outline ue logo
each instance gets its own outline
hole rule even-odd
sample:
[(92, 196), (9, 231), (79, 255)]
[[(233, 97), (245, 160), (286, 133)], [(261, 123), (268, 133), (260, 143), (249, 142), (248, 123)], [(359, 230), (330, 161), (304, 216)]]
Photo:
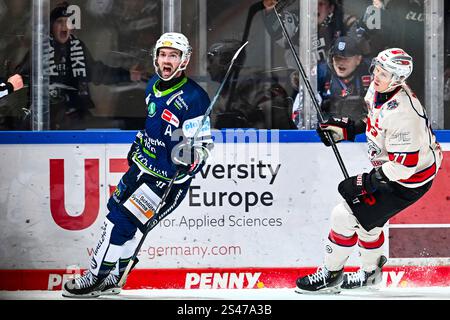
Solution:
[[(95, 222), (99, 213), (100, 205), (100, 159), (84, 159), (84, 208), (80, 215), (70, 215), (66, 208), (65, 198), (67, 193), (70, 197), (70, 192), (73, 192), (73, 186), (66, 186), (64, 168), (64, 159), (50, 159), (49, 167), (50, 177), (50, 209), (52, 217), (57, 225), (66, 230), (82, 230), (87, 228)], [(109, 173), (125, 173), (128, 169), (128, 165), (126, 159), (109, 159)], [(109, 191), (110, 196), (115, 189), (115, 186), (110, 186)]]

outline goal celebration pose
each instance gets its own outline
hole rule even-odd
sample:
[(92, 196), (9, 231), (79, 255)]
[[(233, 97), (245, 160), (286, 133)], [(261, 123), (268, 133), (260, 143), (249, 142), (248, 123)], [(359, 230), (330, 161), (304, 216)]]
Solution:
[[(164, 217), (175, 210), (185, 197), (193, 176), (200, 171), (210, 153), (212, 143), (209, 122), (203, 119), (211, 101), (206, 92), (196, 83), (185, 75), (185, 70), (189, 62), (192, 50), (186, 37), (179, 33), (164, 33), (157, 41), (153, 51), (153, 60), (156, 73), (147, 84), (145, 101), (147, 108), (147, 116), (144, 130), (139, 131), (128, 154), (129, 170), (123, 175), (107, 205), (109, 211), (101, 227), (100, 239), (94, 249), (89, 268), (82, 277), (73, 279), (65, 283), (63, 289), (63, 297), (96, 297), (103, 294), (115, 294), (120, 292), (119, 282), (131, 260), (137, 264), (137, 260), (132, 259), (142, 236), (147, 231), (147, 225), (157, 218)], [(169, 184), (171, 188), (166, 198), (162, 197)]]
[[(381, 52), (373, 60), (371, 67), (372, 80), (365, 98), (368, 108), (368, 115), (365, 121), (354, 121), (348, 118), (330, 118), (319, 125), (317, 131), (325, 145), (330, 146), (329, 135), (336, 142), (344, 140), (354, 141), (355, 135), (365, 132), (367, 137), (368, 156), (373, 166), (372, 171), (347, 178), (340, 182), (338, 189), (344, 200), (333, 209), (331, 215), (331, 229), (326, 240), (324, 264), (315, 273), (296, 279), (297, 292), (338, 292), (342, 289), (353, 289), (378, 284), (382, 279), (381, 268), (387, 261), (382, 248), (384, 241), (383, 227), (389, 219), (421, 198), (430, 188), (442, 161), (442, 152), (432, 130), (424, 108), (405, 81), (411, 74), (413, 69), (413, 58), (403, 50), (395, 47)], [(356, 245), (358, 245), (361, 263), (361, 267), (356, 273), (344, 274), (344, 266)]]

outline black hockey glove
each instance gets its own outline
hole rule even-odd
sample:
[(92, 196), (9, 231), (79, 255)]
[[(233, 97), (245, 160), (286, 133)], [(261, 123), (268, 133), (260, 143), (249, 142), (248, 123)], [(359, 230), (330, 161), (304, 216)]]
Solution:
[(142, 139), (144, 132), (145, 131), (141, 130), (137, 132), (135, 139), (132, 144), (128, 153), (127, 156), (128, 165), (131, 167), (134, 162), (133, 163), (133, 158), (137, 151), (138, 152), (139, 151), (139, 147), (141, 144)]
[(350, 201), (354, 199), (359, 196), (372, 193), (380, 189), (391, 190), (389, 183), (389, 179), (385, 176), (381, 168), (374, 169), (369, 173), (365, 173), (350, 177), (340, 182), (338, 186), (338, 190), (344, 199)]
[(316, 130), (322, 142), (327, 146), (331, 146), (331, 143), (327, 137), (326, 132), (330, 133), (335, 143), (345, 140), (354, 141), (356, 133), (355, 130), (355, 126), (354, 121), (348, 118), (344, 117), (345, 118), (331, 118), (319, 124)]
[(199, 142), (192, 144), (188, 141), (187, 143), (181, 143), (175, 146), (172, 151), (172, 160), (173, 162), (179, 170), (181, 174), (185, 174), (193, 176), (200, 171), (203, 165), (210, 154), (210, 145)]

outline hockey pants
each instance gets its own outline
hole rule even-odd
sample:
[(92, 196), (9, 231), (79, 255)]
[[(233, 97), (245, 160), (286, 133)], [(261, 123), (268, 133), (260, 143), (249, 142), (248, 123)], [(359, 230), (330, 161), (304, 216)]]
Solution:
[(383, 227), (389, 219), (421, 198), (431, 188), (432, 180), (424, 185), (416, 188), (407, 188), (395, 183), (391, 183), (391, 191), (385, 191), (381, 190), (375, 192), (365, 199), (361, 198), (361, 201), (355, 203), (343, 201), (334, 208), (331, 215), (331, 230), (327, 239), (325, 259), (325, 266), (330, 270), (334, 271), (342, 269), (357, 243), (358, 244), (361, 261), (361, 268), (365, 271), (369, 272), (375, 270), (379, 259), (382, 254), (382, 247), (384, 240)]
[(325, 250), (325, 265), (328, 270), (334, 271), (341, 270), (344, 266), (355, 247), (358, 243), (361, 262), (361, 268), (365, 271), (369, 272), (375, 270), (379, 259), (382, 254), (382, 246), (384, 242), (384, 236), (382, 227), (376, 227), (367, 231), (360, 225), (348, 206), (346, 202), (342, 202), (333, 209), (331, 216), (331, 230), (326, 241)]
[[(139, 191), (143, 186), (148, 190), (157, 196), (161, 197), (165, 190), (165, 185), (155, 178), (146, 174), (142, 174), (135, 164), (133, 165), (122, 178), (116, 190), (109, 200), (108, 205), (109, 212), (101, 227), (101, 231), (98, 243), (94, 248), (90, 266), (90, 271), (100, 278), (104, 278), (111, 272), (118, 275), (123, 273), (141, 238), (146, 226), (143, 220), (136, 217), (125, 205), (129, 199)], [(175, 210), (187, 194), (190, 183), (190, 181), (182, 184), (174, 184), (163, 206), (160, 211), (161, 214), (169, 214)]]

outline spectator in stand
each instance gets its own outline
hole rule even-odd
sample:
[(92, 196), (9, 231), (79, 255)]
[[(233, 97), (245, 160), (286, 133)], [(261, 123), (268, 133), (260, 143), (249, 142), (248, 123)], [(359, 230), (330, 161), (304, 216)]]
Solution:
[[(89, 83), (100, 84), (112, 84), (141, 81), (141, 71), (132, 69), (128, 70), (118, 67), (112, 67), (94, 59), (85, 44), (72, 33), (72, 29), (68, 19), (72, 16), (67, 1), (55, 6), (50, 15), (50, 48), (49, 55), (50, 89), (50, 129), (85, 129), (91, 127), (102, 126), (89, 110), (95, 107), (89, 93)], [(28, 53), (19, 67), (25, 74), (30, 72), (30, 53)]]
[[(292, 109), (292, 101), (285, 89), (282, 86), (275, 72), (267, 72), (263, 70), (251, 70), (244, 79), (236, 83), (236, 89), (233, 95), (229, 92), (233, 81), (239, 81), (233, 78), (226, 82), (217, 103), (212, 112), (211, 117), (212, 126), (217, 129), (230, 128), (287, 129), (295, 129), (296, 127), (290, 116)], [(212, 81), (220, 83), (224, 78), (232, 58), (237, 50), (243, 44), (238, 40), (229, 39), (215, 43), (209, 48), (207, 56), (207, 70)], [(242, 60), (237, 60), (234, 66), (238, 66)]]
[(367, 8), (362, 20), (370, 40), (372, 52), (377, 52), (390, 47), (400, 47), (414, 56), (415, 62), (415, 71), (409, 79), (409, 84), (414, 93), (418, 96), (419, 100), (424, 101), (424, 65), (425, 61), (424, 44), (424, 24), (425, 16), (423, 0), (373, 0), (372, 5)]
[(358, 44), (357, 40), (349, 36), (338, 37), (328, 53), (328, 62), (321, 62), (318, 66), (318, 91), (322, 99), (321, 109), (325, 118), (334, 117), (350, 117), (356, 121), (365, 119), (367, 114), (367, 109), (364, 101), (364, 97), (370, 84), (371, 77), (369, 70), (370, 64), (363, 56), (362, 51)]
[(21, 76), (17, 74), (14, 75), (8, 78), (6, 82), (0, 81), (0, 98), (2, 98), (15, 91), (22, 89), (24, 85), (23, 84), (23, 80)]
[[(339, 37), (346, 34), (345, 26), (343, 20), (343, 13), (339, 4), (334, 0), (318, 0), (317, 33), (317, 39), (313, 39), (316, 46), (318, 61), (326, 61), (326, 56), (329, 49), (334, 40)], [(273, 9), (279, 0), (262, 0), (265, 10), (263, 16), (266, 29), (275, 41), (287, 49), (286, 56), (287, 65), (296, 68), (288, 48), (287, 44), (284, 40), (281, 29), (278, 22)], [(294, 43), (298, 53), (298, 45), (299, 19), (296, 13), (291, 10), (283, 10), (281, 14), (289, 35)]]
[[(317, 17), (317, 36), (310, 40), (315, 47), (311, 50), (317, 55), (315, 56), (317, 63), (326, 62), (329, 49), (335, 39), (346, 34), (348, 26), (344, 23), (342, 7), (336, 0), (318, 0)], [(292, 109), (292, 118), (296, 127), (303, 128), (307, 119), (303, 119), (303, 98), (306, 93), (300, 85), (298, 67), (294, 60), (292, 52), (289, 49), (288, 45), (283, 36), (281, 28), (273, 9), (279, 0), (262, 0), (263, 4), (265, 8), (263, 16), (265, 26), (268, 32), (275, 41), (285, 49), (285, 60), (288, 67), (294, 69), (290, 77), (293, 87), (296, 88), (291, 98), (294, 101)], [(289, 4), (294, 1), (288, 1), (283, 5), (280, 13), (293, 44), (297, 53), (299, 52), (298, 42), (299, 38), (299, 19), (294, 7)], [(317, 122), (312, 119), (311, 123)]]

